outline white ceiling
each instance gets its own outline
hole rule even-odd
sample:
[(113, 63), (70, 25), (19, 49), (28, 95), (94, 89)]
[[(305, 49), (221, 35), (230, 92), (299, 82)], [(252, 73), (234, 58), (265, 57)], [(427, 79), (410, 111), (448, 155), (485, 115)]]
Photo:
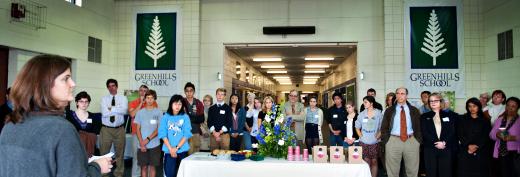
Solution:
[[(320, 76), (319, 82), (320, 81), (328, 76), (338, 65), (342, 63), (357, 49), (355, 43), (300, 43), (296, 44), (227, 44), (226, 48), (248, 63), (264, 75), (269, 77), (273, 80), (272, 76), (289, 76), (292, 83), (295, 84), (299, 84), (303, 83), (303, 76)], [(305, 68), (305, 66), (310, 64), (330, 65), (330, 67), (325, 69), (325, 73), (319, 74), (314, 74), (304, 73), (304, 70), (321, 70)], [(278, 57), (282, 58), (282, 62), (259, 62), (253, 61), (253, 58), (263, 58), (272, 57)], [(331, 61), (307, 61), (303, 59), (306, 57), (331, 57), (335, 59)], [(271, 69), (261, 68), (261, 65), (284, 65), (285, 69)], [(266, 70), (286, 70), (288, 74), (268, 74)]]

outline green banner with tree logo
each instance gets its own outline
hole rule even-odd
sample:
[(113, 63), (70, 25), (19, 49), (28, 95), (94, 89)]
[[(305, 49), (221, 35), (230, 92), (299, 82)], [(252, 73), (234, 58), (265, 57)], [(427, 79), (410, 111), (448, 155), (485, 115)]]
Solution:
[(166, 13), (137, 13), (135, 20), (135, 67), (133, 81), (134, 79), (134, 88), (138, 88), (139, 86), (144, 84), (157, 91), (158, 96), (170, 96), (172, 91), (177, 90), (177, 84), (176, 83), (179, 71), (178, 69), (179, 63), (177, 59), (177, 38), (178, 34), (177, 23), (177, 13), (173, 12)]
[(463, 47), (463, 31), (460, 0), (454, 1), (406, 1), (405, 6), (405, 24), (406, 86), (409, 89), (409, 98), (419, 98), (422, 91), (445, 92), (454, 93), (456, 98), (465, 98)]

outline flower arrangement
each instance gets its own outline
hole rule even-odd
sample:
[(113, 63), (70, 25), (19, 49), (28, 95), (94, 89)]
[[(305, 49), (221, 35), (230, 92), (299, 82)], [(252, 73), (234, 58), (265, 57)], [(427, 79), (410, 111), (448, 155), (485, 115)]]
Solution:
[(262, 122), (259, 131), (258, 135), (256, 137), (259, 143), (258, 147), (258, 151), (261, 155), (273, 157), (278, 158), (286, 158), (288, 151), (288, 146), (293, 146), (296, 144), (296, 140), (295, 133), (290, 130), (290, 126), (292, 122), (292, 118), (288, 117), (286, 121), (284, 121), (285, 118), (281, 111), (280, 107), (277, 105), (272, 108), (271, 112), (267, 113), (266, 117)]

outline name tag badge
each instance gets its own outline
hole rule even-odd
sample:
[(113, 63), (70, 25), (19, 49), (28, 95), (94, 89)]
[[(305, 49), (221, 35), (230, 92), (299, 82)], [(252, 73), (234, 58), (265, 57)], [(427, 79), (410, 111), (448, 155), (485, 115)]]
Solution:
[(369, 120), (365, 118), (364, 120), (363, 118), (363, 123), (367, 123), (368, 121)]
[(313, 117), (318, 118), (319, 118), (319, 115), (316, 115)]
[(157, 120), (153, 119), (151, 121), (150, 119), (150, 124), (157, 124)]
[(334, 113), (333, 118), (338, 118), (338, 116), (339, 115), (335, 114)]
[(87, 119), (87, 123), (92, 123), (93, 120), (91, 119)]
[(444, 121), (442, 122), (449, 122), (449, 117), (445, 117), (441, 119)]
[(225, 110), (220, 110), (220, 114), (225, 114)]

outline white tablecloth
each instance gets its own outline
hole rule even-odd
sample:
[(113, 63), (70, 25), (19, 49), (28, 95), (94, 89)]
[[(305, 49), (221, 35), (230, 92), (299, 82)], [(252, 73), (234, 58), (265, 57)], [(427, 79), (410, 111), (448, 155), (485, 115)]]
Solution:
[(344, 163), (340, 164), (326, 163), (301, 162), (293, 162), (282, 159), (267, 158), (263, 161), (255, 161), (247, 160), (241, 161), (219, 160), (209, 154), (209, 153), (200, 152), (192, 155), (181, 161), (177, 177), (267, 177), (349, 177), (371, 177), (369, 166), (365, 163), (361, 164), (350, 164)]

